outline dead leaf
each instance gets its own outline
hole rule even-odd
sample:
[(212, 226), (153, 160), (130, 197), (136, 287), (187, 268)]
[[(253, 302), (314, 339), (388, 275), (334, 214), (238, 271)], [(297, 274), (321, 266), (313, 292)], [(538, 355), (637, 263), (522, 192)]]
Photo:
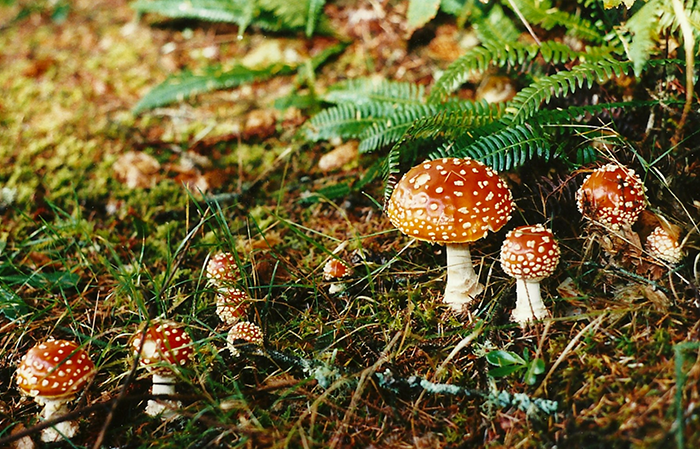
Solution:
[(358, 144), (355, 140), (341, 145), (321, 157), (318, 163), (318, 168), (323, 171), (329, 171), (338, 169), (357, 158), (358, 152)]
[(121, 155), (117, 161), (113, 164), (113, 169), (116, 179), (125, 184), (131, 189), (140, 188), (149, 188), (154, 186), (158, 179), (158, 174), (160, 170), (160, 164), (156, 159), (146, 153), (131, 151)]

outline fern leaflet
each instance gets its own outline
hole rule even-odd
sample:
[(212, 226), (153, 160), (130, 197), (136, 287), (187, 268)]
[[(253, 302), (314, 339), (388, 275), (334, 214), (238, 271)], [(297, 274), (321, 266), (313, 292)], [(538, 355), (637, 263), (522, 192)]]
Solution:
[(241, 66), (237, 66), (227, 71), (209, 70), (205, 75), (195, 75), (190, 72), (184, 72), (170, 77), (147, 93), (134, 107), (132, 113), (137, 114), (143, 111), (168, 104), (177, 101), (181, 101), (195, 94), (214, 90), (234, 87), (243, 84), (266, 79), (275, 76), (293, 73), (294, 68), (284, 65), (275, 65), (262, 69), (256, 70)]
[(373, 102), (385, 102), (399, 104), (417, 104), (424, 103), (424, 97), (425, 95), (424, 86), (405, 82), (390, 81), (379, 78), (357, 78), (338, 83), (331, 87), (327, 93), (323, 96), (324, 101), (332, 103), (346, 103), (361, 104)]
[(601, 83), (610, 79), (614, 76), (620, 76), (628, 71), (630, 67), (630, 63), (613, 60), (604, 60), (596, 62), (579, 64), (567, 71), (559, 72), (553, 75), (542, 78), (522, 90), (507, 104), (505, 120), (515, 124), (523, 123), (538, 110), (542, 102), (549, 102), (552, 97), (566, 95), (585, 85), (590, 88), (595, 80)]

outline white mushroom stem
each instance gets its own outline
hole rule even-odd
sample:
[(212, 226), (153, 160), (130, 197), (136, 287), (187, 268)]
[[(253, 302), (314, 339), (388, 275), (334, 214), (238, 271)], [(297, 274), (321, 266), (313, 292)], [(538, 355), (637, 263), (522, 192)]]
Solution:
[(478, 276), (474, 270), (468, 244), (464, 243), (460, 244), (446, 244), (447, 266), (447, 278), (444, 298), (444, 302), (450, 305), (455, 312), (459, 313), (463, 312), (467, 305), (471, 302), (484, 290), (484, 286), (479, 283)]
[[(150, 416), (156, 416), (160, 415), (164, 418), (173, 416), (176, 414), (170, 409), (174, 408), (178, 408), (182, 405), (179, 401), (163, 400), (149, 400), (145, 412)], [(152, 380), (153, 383), (151, 391), (153, 395), (171, 395), (175, 394), (175, 377), (153, 373)]]
[[(65, 438), (71, 438), (75, 436), (77, 432), (77, 426), (73, 421), (68, 420), (57, 423), (53, 426), (43, 430), (41, 436), (41, 440), (45, 442), (57, 442), (61, 441)], [(64, 399), (42, 399), (41, 403), (44, 407), (42, 414), (44, 420), (50, 420), (62, 416), (68, 412), (67, 406), (68, 400)]]
[(549, 313), (541, 298), (540, 285), (540, 281), (530, 281), (522, 279), (517, 279), (516, 286), (516, 292), (517, 296), (515, 309), (512, 311), (511, 320), (518, 323), (523, 327), (530, 321), (539, 320), (548, 316)]

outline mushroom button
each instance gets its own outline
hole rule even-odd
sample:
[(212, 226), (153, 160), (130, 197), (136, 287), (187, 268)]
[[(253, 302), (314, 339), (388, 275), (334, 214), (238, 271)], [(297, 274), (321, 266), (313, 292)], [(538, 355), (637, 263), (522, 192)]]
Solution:
[(244, 344), (249, 344), (261, 346), (263, 343), (264, 339), (262, 331), (256, 324), (249, 322), (239, 322), (230, 329), (227, 338), (228, 347), (233, 357), (237, 357), (241, 354), (236, 346), (238, 342), (242, 342)]
[[(36, 402), (44, 406), (43, 415), (44, 419), (50, 419), (66, 414), (67, 410), (66, 404), (77, 396), (84, 387), (91, 381), (95, 374), (95, 366), (86, 352), (79, 347), (77, 343), (64, 340), (49, 340), (32, 347), (22, 358), (16, 374), (16, 379), (19, 390), (25, 395), (33, 397)], [(72, 438), (77, 432), (77, 425), (70, 421), (63, 421), (50, 428), (45, 429), (42, 433), (42, 440), (46, 442), (53, 442), (60, 441), (63, 437)]]
[(548, 311), (542, 300), (539, 282), (553, 273), (558, 263), (560, 256), (560, 249), (552, 233), (541, 224), (529, 226), (520, 226), (510, 231), (503, 242), (500, 259), (503, 270), (510, 276), (516, 278), (516, 306), (510, 318), (521, 325), (525, 325), (529, 321), (537, 320), (548, 316)]
[(233, 254), (228, 252), (218, 252), (220, 253), (213, 254), (207, 263), (206, 270), (206, 276), (210, 283), (211, 284), (216, 287), (225, 287), (230, 286), (239, 280), (240, 276), (240, 271)]
[(678, 242), (678, 239), (673, 236), (661, 226), (657, 226), (648, 236), (646, 242), (646, 248), (650, 255), (655, 258), (663, 261), (671, 265), (675, 265), (681, 262), (684, 256), (683, 251)]
[(230, 325), (234, 324), (246, 314), (249, 306), (250, 297), (245, 291), (235, 288), (223, 288), (217, 293), (216, 312), (221, 321), (225, 324)]
[(392, 224), (405, 234), (419, 240), (446, 245), (447, 261), (447, 278), (444, 300), (458, 313), (484, 289), (474, 271), (469, 250), (469, 243), (486, 237), (489, 231), (496, 232), (502, 228), (510, 218), (514, 206), (510, 190), (493, 169), (475, 160), (453, 158), (425, 162), (409, 170), (396, 185), (387, 204), (386, 212)]
[(586, 178), (577, 192), (576, 196), (578, 209), (586, 218), (596, 221), (613, 229), (628, 228), (633, 225), (646, 205), (645, 187), (634, 171), (615, 163), (611, 163), (598, 168)]
[[(171, 395), (175, 393), (175, 376), (173, 372), (173, 365), (182, 366), (188, 364), (192, 357), (194, 352), (191, 338), (181, 325), (172, 321), (162, 320), (152, 320), (144, 331), (137, 332), (132, 340), (132, 348), (135, 356), (139, 356), (139, 364), (152, 374), (152, 395)], [(163, 414), (164, 418), (169, 415), (163, 412), (168, 408), (164, 403), (172, 407), (179, 407), (179, 403), (175, 401), (164, 401), (163, 403), (151, 400), (145, 411), (152, 416)]]
[[(323, 276), (325, 281), (339, 281), (350, 276), (352, 273), (352, 268), (342, 260), (332, 258), (326, 262), (323, 268)], [(345, 288), (342, 282), (332, 282), (329, 288), (329, 293), (334, 294), (344, 291)]]

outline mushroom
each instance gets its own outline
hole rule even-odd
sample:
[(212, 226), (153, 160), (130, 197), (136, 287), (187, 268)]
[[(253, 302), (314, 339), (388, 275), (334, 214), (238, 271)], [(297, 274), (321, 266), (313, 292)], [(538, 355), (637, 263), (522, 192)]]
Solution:
[[(51, 339), (45, 342), (38, 344), (29, 350), (22, 358), (16, 374), (16, 382), (21, 393), (34, 398), (37, 403), (44, 406), (43, 413), (43, 418), (47, 420), (65, 415), (67, 411), (67, 403), (75, 398), (93, 378), (96, 372), (95, 366), (86, 351), (80, 348), (78, 344), (71, 341)], [(74, 437), (77, 432), (77, 425), (72, 421), (66, 420), (42, 431), (41, 439), (45, 442), (55, 442)]]
[(683, 259), (684, 255), (683, 251), (676, 238), (668, 231), (661, 226), (657, 226), (649, 235), (646, 240), (646, 249), (652, 257), (663, 261), (671, 265), (676, 265)]
[(234, 358), (240, 356), (240, 352), (236, 346), (241, 341), (245, 344), (262, 345), (264, 340), (262, 330), (255, 324), (251, 322), (238, 322), (230, 329), (227, 338), (228, 348)]
[(218, 288), (229, 287), (239, 280), (240, 276), (240, 272), (235, 258), (233, 254), (229, 252), (219, 252), (211, 256), (206, 267), (206, 276), (210, 284)]
[(229, 325), (233, 325), (246, 314), (249, 305), (250, 297), (246, 292), (240, 289), (231, 287), (220, 288), (217, 294), (216, 308), (216, 312), (221, 321), (225, 324)]
[(516, 306), (511, 315), (511, 320), (523, 326), (528, 322), (538, 320), (547, 317), (549, 313), (541, 298), (540, 287), (541, 280), (551, 275), (557, 266), (560, 256), (560, 249), (551, 231), (540, 224), (516, 227), (507, 234), (501, 249), (500, 259), (503, 270), (510, 276), (516, 278)]
[(329, 294), (335, 294), (344, 291), (345, 287), (342, 282), (338, 282), (352, 274), (352, 270), (350, 266), (340, 259), (331, 258), (325, 263), (323, 270), (324, 280), (329, 281), (333, 281), (329, 288)]
[(597, 169), (586, 178), (577, 192), (576, 197), (578, 210), (587, 218), (593, 220), (614, 230), (621, 229), (626, 230), (630, 229), (646, 206), (645, 188), (640, 178), (635, 174), (634, 170), (624, 167), (616, 163), (609, 163)]
[(444, 302), (450, 305), (454, 311), (461, 312), (483, 289), (474, 270), (469, 249), (469, 243), (486, 237), (489, 231), (498, 232), (510, 218), (514, 205), (511, 192), (493, 169), (473, 159), (446, 158), (423, 163), (409, 170), (396, 185), (388, 201), (386, 212), (392, 224), (405, 234), (416, 239), (446, 245), (447, 261), (447, 278), (444, 297)]
[[(132, 340), (132, 347), (135, 357), (139, 357), (139, 364), (152, 374), (152, 395), (171, 395), (175, 393), (175, 376), (173, 372), (173, 366), (186, 366), (191, 359), (194, 352), (191, 339), (187, 332), (176, 322), (165, 320), (152, 320), (146, 329), (136, 334)], [(163, 412), (168, 408), (177, 408), (182, 405), (177, 401), (161, 401), (149, 400), (146, 411), (149, 416), (163, 415), (164, 418), (171, 415)]]

